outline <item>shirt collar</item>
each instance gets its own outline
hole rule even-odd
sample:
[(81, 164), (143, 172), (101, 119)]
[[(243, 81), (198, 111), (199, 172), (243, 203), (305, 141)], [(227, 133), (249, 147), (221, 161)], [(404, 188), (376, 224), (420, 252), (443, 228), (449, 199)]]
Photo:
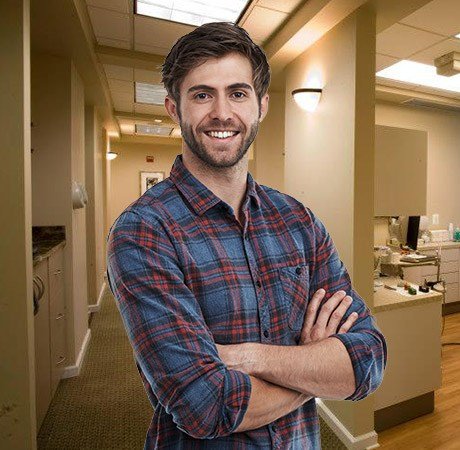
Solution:
[[(170, 178), (177, 188), (183, 195), (198, 215), (203, 214), (222, 200), (218, 197), (209, 189), (195, 177), (191, 173), (185, 166), (182, 159), (182, 155), (177, 155), (170, 173)], [(247, 175), (247, 190), (245, 199), (243, 205), (247, 204), (247, 197), (249, 196), (254, 199), (254, 203), (260, 208), (260, 200), (257, 191), (257, 184), (249, 172)]]

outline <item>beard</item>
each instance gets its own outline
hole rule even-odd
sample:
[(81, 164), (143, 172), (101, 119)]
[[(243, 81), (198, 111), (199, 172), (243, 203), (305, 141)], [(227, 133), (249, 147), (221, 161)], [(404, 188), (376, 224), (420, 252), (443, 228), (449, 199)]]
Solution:
[[(232, 158), (225, 160), (219, 160), (214, 157), (212, 153), (208, 152), (205, 144), (197, 139), (194, 133), (191, 125), (186, 122), (181, 120), (180, 122), (182, 137), (193, 154), (207, 165), (216, 168), (227, 168), (235, 166), (245, 155), (256, 136), (258, 131), (259, 123), (257, 120), (251, 124), (249, 135), (245, 138)], [(211, 126), (199, 127), (196, 132), (201, 133), (203, 129), (208, 129), (213, 127)], [(218, 124), (214, 124), (215, 129), (226, 129), (222, 124)], [(238, 133), (242, 133), (241, 127)], [(230, 128), (235, 129), (235, 127)]]

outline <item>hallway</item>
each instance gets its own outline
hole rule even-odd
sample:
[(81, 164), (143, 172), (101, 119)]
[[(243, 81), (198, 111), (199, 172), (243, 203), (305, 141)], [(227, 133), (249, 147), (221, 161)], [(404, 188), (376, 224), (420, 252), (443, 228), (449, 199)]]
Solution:
[(61, 380), (38, 436), (38, 448), (42, 450), (48, 449), (65, 450), (139, 449), (143, 448), (146, 430), (153, 414), (134, 363), (132, 351), (128, 341), (117, 309), (110, 291), (106, 288), (100, 311), (94, 314), (90, 326), (92, 334), (90, 344), (80, 376)]

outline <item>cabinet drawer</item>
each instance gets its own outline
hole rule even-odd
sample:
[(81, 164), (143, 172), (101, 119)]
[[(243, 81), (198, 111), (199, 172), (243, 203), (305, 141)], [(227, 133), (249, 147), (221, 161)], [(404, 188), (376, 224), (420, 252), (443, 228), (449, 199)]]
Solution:
[[(454, 261), (458, 261), (459, 257), (459, 249), (455, 248), (453, 249), (441, 249), (441, 261), (444, 262)], [(423, 254), (435, 256), (437, 252), (434, 248), (429, 250), (422, 250), (421, 253)]]
[(459, 284), (457, 283), (446, 283), (446, 290), (445, 301), (446, 303), (459, 301)]
[(458, 264), (458, 260), (454, 261), (444, 262), (441, 262), (441, 273), (446, 274), (444, 273), (458, 272), (459, 269)]
[[(454, 283), (458, 283), (458, 272), (454, 273), (451, 273), (441, 274), (441, 278), (442, 278), (445, 280), (446, 284)], [(436, 275), (429, 275), (431, 276), (426, 276), (427, 281), (436, 281)]]

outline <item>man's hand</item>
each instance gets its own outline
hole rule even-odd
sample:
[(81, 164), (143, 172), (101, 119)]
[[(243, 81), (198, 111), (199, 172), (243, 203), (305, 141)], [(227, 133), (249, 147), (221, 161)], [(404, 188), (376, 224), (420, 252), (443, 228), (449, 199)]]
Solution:
[(324, 289), (318, 289), (315, 293), (309, 303), (302, 328), (299, 345), (304, 345), (313, 342), (322, 340), (336, 333), (340, 334), (345, 333), (352, 327), (358, 316), (356, 313), (352, 313), (338, 330), (339, 324), (352, 302), (352, 298), (346, 295), (346, 291), (339, 291), (335, 293), (320, 307), (321, 302), (326, 293)]

